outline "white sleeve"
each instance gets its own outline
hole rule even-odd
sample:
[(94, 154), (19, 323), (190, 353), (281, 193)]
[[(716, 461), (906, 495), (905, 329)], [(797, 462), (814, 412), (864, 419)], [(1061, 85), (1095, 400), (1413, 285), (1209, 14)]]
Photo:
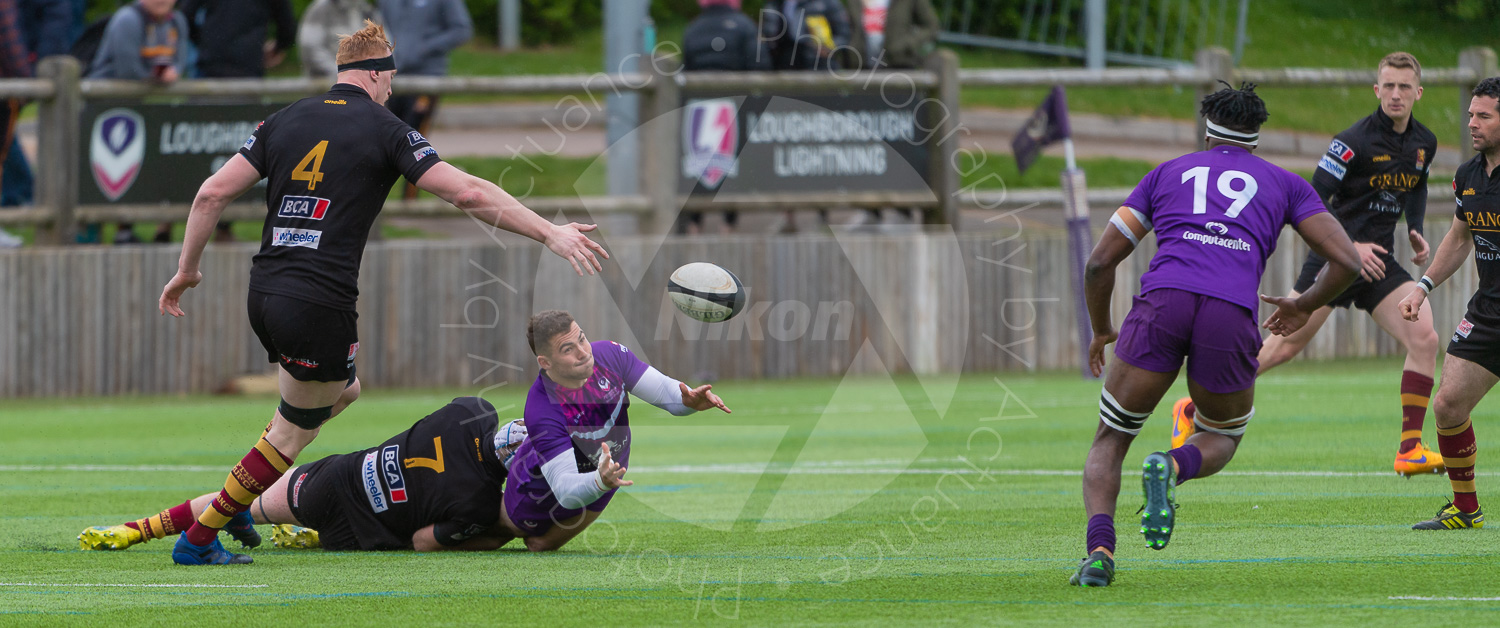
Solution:
[(648, 367), (630, 392), (637, 397), (676, 416), (685, 416), (697, 412), (683, 404), (679, 381), (666, 376), (653, 367)]
[(601, 497), (609, 490), (603, 486), (597, 471), (585, 473), (578, 473), (574, 451), (570, 449), (561, 453), (542, 465), (542, 472), (562, 508), (581, 509)]

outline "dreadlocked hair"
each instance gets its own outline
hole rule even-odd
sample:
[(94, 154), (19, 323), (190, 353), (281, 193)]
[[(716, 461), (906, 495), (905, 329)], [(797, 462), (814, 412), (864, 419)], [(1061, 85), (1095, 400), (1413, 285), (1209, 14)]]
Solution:
[(1219, 80), (1226, 87), (1204, 97), (1201, 104), (1200, 114), (1217, 124), (1246, 133), (1256, 133), (1269, 116), (1264, 103), (1254, 92), (1256, 84), (1244, 82), (1238, 90), (1225, 81)]

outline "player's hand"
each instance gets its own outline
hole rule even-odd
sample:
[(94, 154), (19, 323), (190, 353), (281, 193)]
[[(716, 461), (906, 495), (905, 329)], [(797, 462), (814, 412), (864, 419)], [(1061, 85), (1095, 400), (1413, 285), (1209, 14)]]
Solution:
[(1430, 248), (1428, 243), (1422, 235), (1414, 230), (1409, 230), (1409, 240), (1414, 252), (1412, 258), (1412, 262), (1416, 265), (1422, 265), (1426, 263), (1429, 257)]
[(180, 298), (187, 289), (198, 286), (202, 279), (201, 271), (188, 274), (179, 271), (166, 285), (159, 299), (159, 313), (163, 315), (170, 314), (176, 317), (181, 317), (186, 314), (180, 307)]
[(1359, 252), (1361, 264), (1360, 276), (1368, 282), (1374, 282), (1384, 278), (1385, 266), (1379, 255), (1387, 253), (1386, 249), (1374, 243), (1367, 243), (1355, 242), (1354, 245)]
[(1303, 327), (1309, 320), (1312, 312), (1304, 311), (1297, 307), (1296, 298), (1287, 296), (1275, 297), (1261, 294), (1260, 299), (1266, 303), (1276, 306), (1277, 310), (1265, 321), (1262, 327), (1277, 335), (1289, 336)]
[(1102, 376), (1105, 364), (1104, 352), (1106, 347), (1116, 341), (1118, 335), (1115, 331), (1111, 331), (1106, 334), (1095, 334), (1090, 344), (1089, 353), (1089, 367), (1092, 374), (1096, 378)]
[(1411, 322), (1416, 322), (1419, 320), (1420, 310), (1427, 297), (1427, 293), (1419, 288), (1415, 289), (1398, 303), (1398, 310), (1404, 319)]
[(590, 276), (603, 269), (596, 254), (608, 259), (608, 254), (602, 246), (588, 238), (584, 233), (597, 229), (597, 225), (592, 224), (570, 223), (566, 225), (555, 225), (544, 241), (545, 245), (554, 253), (570, 262), (578, 274), (582, 276), (586, 267)]
[(601, 484), (606, 490), (610, 490), (625, 486), (633, 485), (633, 481), (622, 479), (627, 469), (613, 461), (607, 443), (601, 444), (602, 451), (598, 466), (598, 474)]
[(717, 395), (711, 392), (711, 385), (706, 384), (692, 390), (684, 383), (679, 382), (683, 405), (698, 411), (702, 411), (715, 407), (726, 413), (733, 413)]

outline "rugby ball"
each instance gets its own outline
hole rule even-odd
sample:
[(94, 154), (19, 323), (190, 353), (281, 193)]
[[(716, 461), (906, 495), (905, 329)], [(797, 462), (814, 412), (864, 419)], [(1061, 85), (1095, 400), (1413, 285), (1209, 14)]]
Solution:
[(732, 272), (713, 264), (704, 262), (694, 262), (682, 266), (671, 274), (667, 288), (670, 299), (677, 308), (693, 319), (705, 322), (723, 322), (737, 315), (744, 307), (746, 300), (746, 292), (743, 284)]

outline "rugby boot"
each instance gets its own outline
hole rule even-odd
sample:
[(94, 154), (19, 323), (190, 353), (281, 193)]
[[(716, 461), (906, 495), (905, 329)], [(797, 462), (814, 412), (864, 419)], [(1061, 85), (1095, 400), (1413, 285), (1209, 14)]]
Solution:
[(1481, 508), (1472, 513), (1464, 513), (1451, 503), (1438, 511), (1435, 518), (1412, 525), (1413, 530), (1446, 530), (1476, 528), (1482, 528), (1484, 524), (1484, 516)]
[(1146, 457), (1143, 463), (1142, 484), (1144, 501), (1141, 513), (1141, 531), (1149, 547), (1158, 550), (1164, 549), (1170, 540), (1175, 518), (1175, 487), (1176, 473), (1171, 456), (1164, 452), (1154, 452)]
[(276, 548), (290, 549), (315, 549), (321, 547), (320, 539), (318, 531), (313, 529), (289, 524), (277, 524), (273, 526), (272, 536), (273, 544)]
[(254, 527), (252, 515), (247, 510), (233, 517), (222, 530), (227, 533), (245, 548), (254, 548), (262, 544), (262, 537)]
[(1069, 584), (1075, 586), (1086, 587), (1103, 587), (1111, 585), (1114, 575), (1114, 561), (1104, 551), (1094, 551), (1089, 556), (1082, 560), (1076, 572), (1070, 577)]
[(1404, 453), (1398, 453), (1395, 459), (1394, 468), (1396, 473), (1409, 479), (1414, 475), (1425, 474), (1440, 474), (1444, 472), (1445, 468), (1442, 456), (1438, 453), (1427, 449), (1420, 441), (1415, 447)]
[(1172, 429), (1171, 448), (1176, 449), (1182, 447), (1188, 438), (1194, 434), (1196, 430), (1194, 422), (1195, 410), (1194, 404), (1189, 397), (1183, 397), (1175, 402), (1172, 412)]
[(96, 526), (85, 529), (78, 537), (80, 550), (123, 550), (133, 545), (145, 542), (145, 538), (141, 531), (126, 525), (121, 524), (113, 526)]
[(249, 564), (254, 561), (249, 555), (229, 553), (216, 538), (207, 546), (198, 546), (190, 542), (185, 533), (180, 535), (173, 550), (172, 557), (174, 562), (180, 565), (208, 565)]

